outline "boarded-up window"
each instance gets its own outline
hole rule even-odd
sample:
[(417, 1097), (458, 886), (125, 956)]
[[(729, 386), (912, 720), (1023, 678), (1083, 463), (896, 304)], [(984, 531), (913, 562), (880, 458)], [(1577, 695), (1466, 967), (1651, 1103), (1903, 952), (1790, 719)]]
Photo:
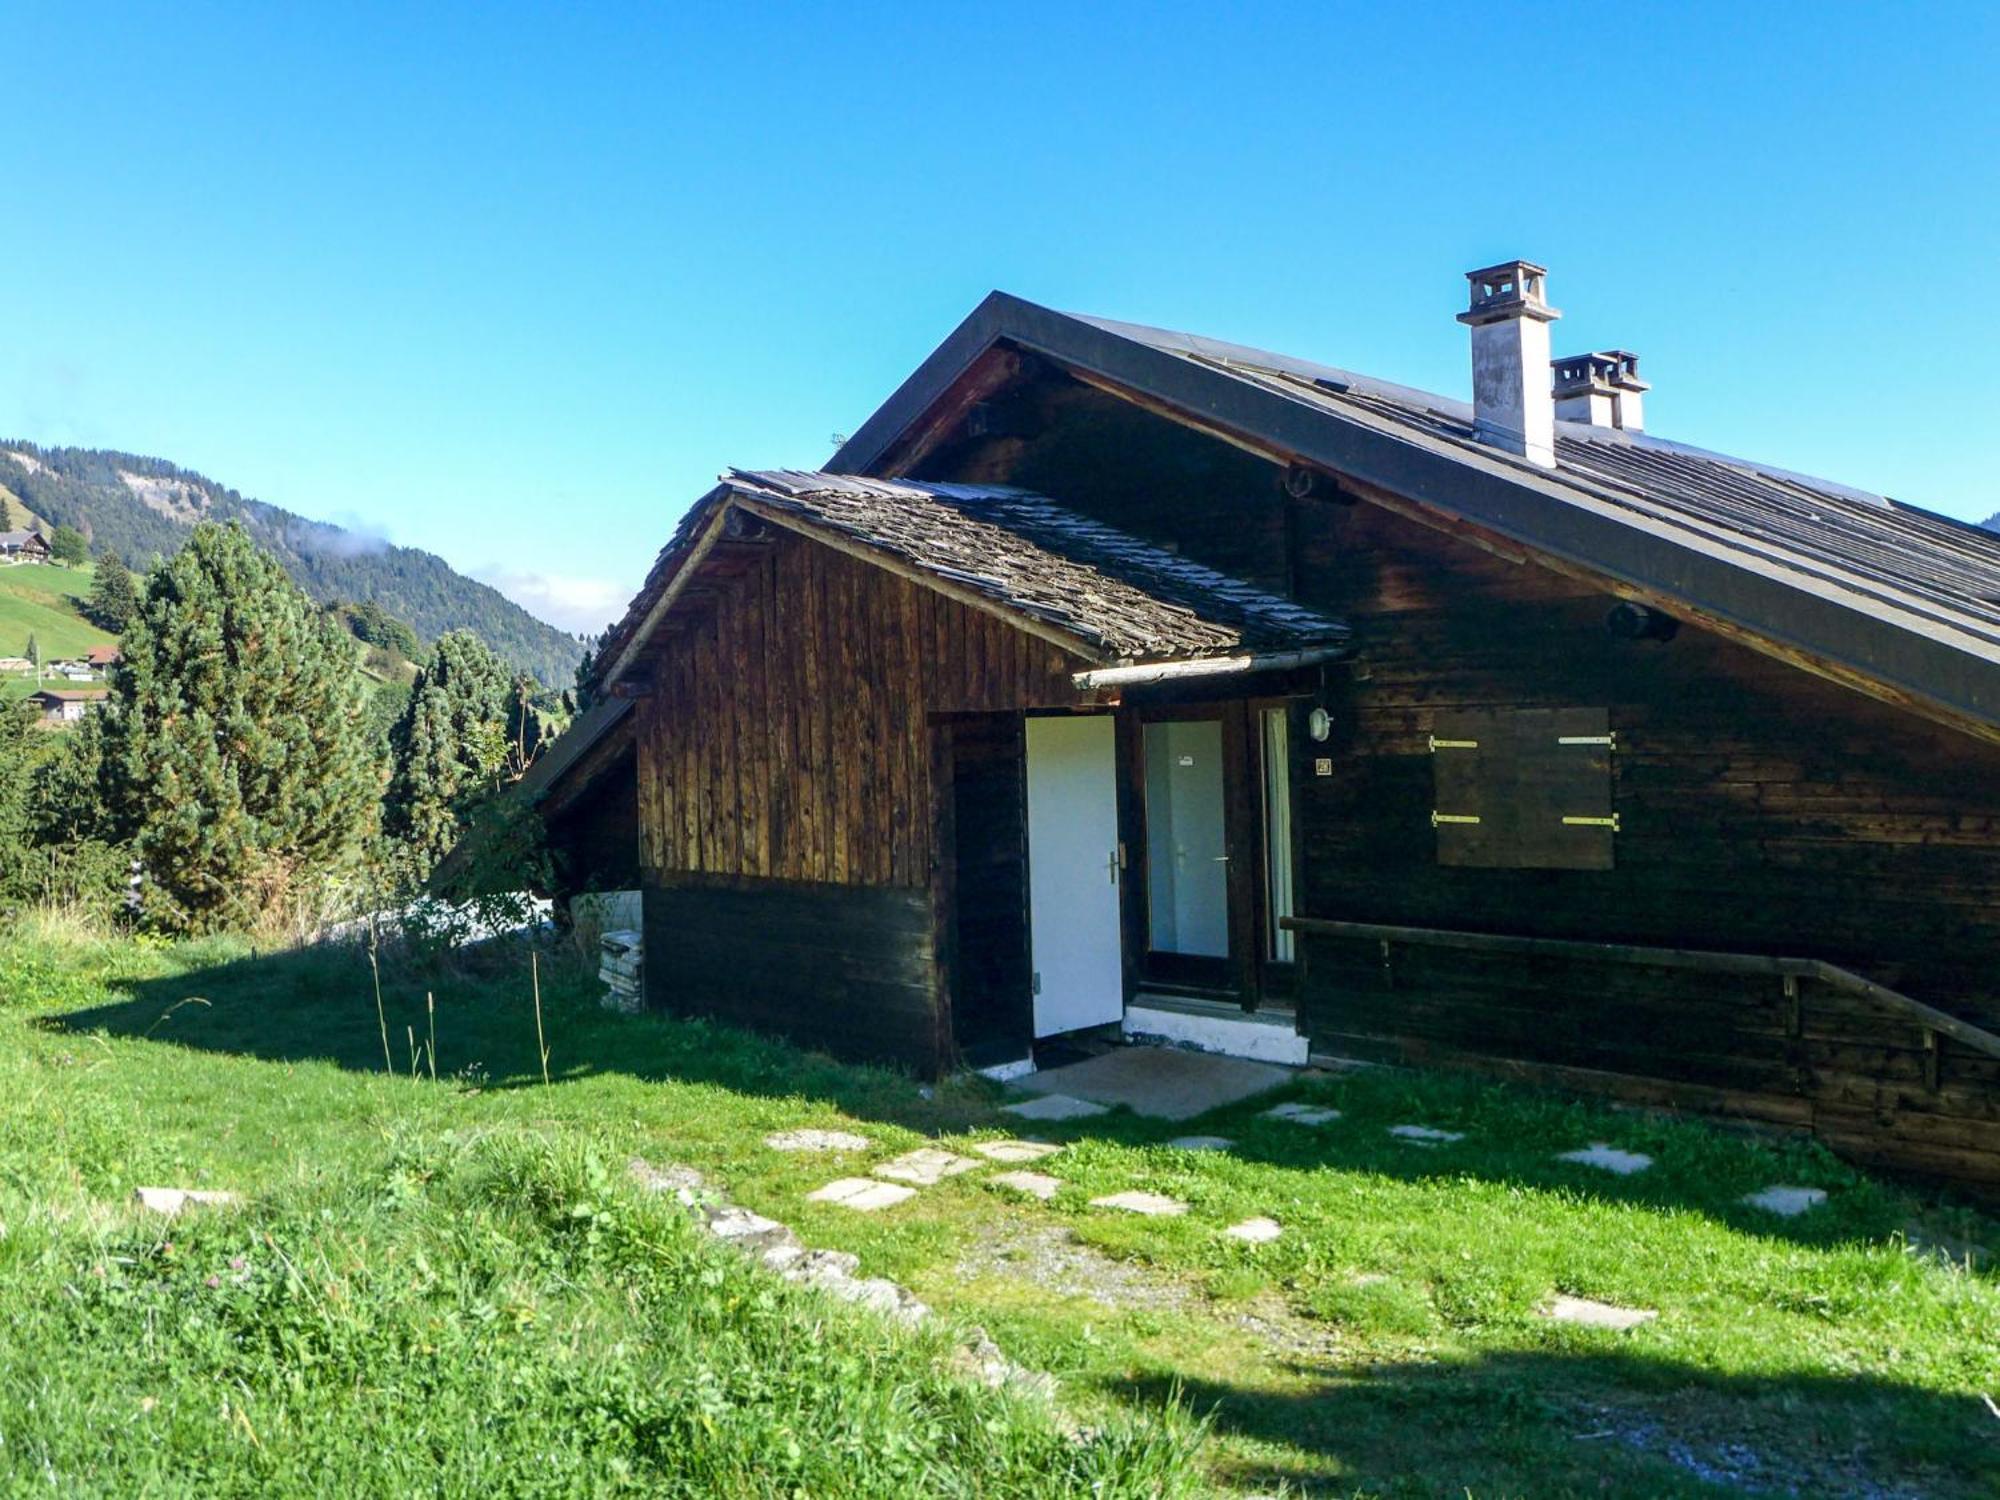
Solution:
[(1612, 738), (1605, 709), (1500, 709), (1440, 714), (1431, 737), (1435, 792), (1434, 819), (1440, 865), (1497, 868), (1611, 869), (1616, 822), (1612, 807)]

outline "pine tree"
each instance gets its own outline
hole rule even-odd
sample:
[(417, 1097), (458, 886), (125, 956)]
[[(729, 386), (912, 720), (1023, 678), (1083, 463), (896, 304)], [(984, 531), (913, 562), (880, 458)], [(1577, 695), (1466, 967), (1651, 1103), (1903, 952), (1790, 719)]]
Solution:
[(130, 572), (117, 552), (109, 551), (98, 561), (92, 592), (87, 605), (87, 613), (94, 622), (114, 634), (122, 635), (138, 605), (137, 588)]
[(512, 690), (507, 669), (476, 634), (461, 629), (441, 635), (412, 683), (403, 713), (391, 732), (392, 773), (385, 803), (385, 832), (408, 847), (421, 873), (427, 874), (455, 843), (476, 806), (499, 786), (508, 762)]
[(129, 833), (149, 879), (148, 916), (162, 925), (197, 930), (247, 923), (314, 893), (312, 886), (344, 871), (371, 832), (381, 770), (370, 756), (362, 716), (361, 686), (350, 645), (239, 524), (202, 523), (174, 559), (153, 572), (123, 641), (123, 665), (108, 708), (104, 752), (121, 832)]
[(65, 524), (58, 526), (50, 540), (51, 555), (54, 561), (70, 566), (81, 566), (89, 561), (88, 542), (83, 533), (76, 528)]

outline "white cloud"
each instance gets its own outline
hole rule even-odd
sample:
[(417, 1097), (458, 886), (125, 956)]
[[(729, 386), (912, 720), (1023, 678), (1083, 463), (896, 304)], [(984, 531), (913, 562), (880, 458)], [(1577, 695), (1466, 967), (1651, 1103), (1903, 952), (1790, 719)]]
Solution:
[(493, 564), (474, 570), (473, 576), (489, 584), (539, 618), (573, 632), (596, 635), (622, 614), (634, 590), (626, 584), (609, 579), (560, 574), (518, 571)]

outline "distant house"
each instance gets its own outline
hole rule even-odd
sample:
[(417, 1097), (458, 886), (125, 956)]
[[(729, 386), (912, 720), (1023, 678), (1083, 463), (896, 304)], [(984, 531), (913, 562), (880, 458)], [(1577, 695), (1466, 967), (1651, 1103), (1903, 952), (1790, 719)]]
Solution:
[(12, 562), (48, 562), (51, 554), (49, 544), (40, 534), (31, 530), (0, 532), (0, 560)]
[(108, 695), (107, 689), (45, 689), (29, 696), (29, 701), (39, 706), (44, 724), (62, 724), (80, 720), (93, 707), (101, 703)]
[(92, 668), (102, 670), (116, 666), (123, 660), (120, 648), (115, 644), (104, 644), (90, 647), (84, 659)]
[(33, 661), (25, 657), (0, 657), (0, 673), (23, 673), (33, 670), (34, 666)]

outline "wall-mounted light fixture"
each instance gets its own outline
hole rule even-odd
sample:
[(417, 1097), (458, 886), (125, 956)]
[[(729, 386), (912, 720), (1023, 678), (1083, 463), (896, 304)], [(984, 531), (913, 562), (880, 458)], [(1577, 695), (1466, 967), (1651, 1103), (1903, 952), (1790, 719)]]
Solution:
[(1307, 721), (1307, 727), (1310, 738), (1315, 742), (1324, 743), (1330, 736), (1332, 725), (1332, 717), (1324, 706), (1315, 706), (1310, 711)]

